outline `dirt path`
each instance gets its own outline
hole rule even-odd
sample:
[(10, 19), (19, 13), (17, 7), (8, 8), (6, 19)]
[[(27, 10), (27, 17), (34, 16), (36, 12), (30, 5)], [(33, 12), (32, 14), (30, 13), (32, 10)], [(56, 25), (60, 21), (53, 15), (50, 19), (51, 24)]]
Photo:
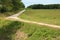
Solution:
[(14, 15), (7, 17), (6, 19), (12, 20), (21, 21), (23, 22), (36, 24), (41, 25), (52, 27), (56, 28), (60, 28), (60, 26), (56, 25), (49, 24), (36, 22), (35, 21), (31, 21), (19, 18), (17, 17), (20, 15), (27, 10), (22, 10), (22, 11)]
[(17, 30), (14, 40), (26, 40), (28, 35), (23, 32), (22, 32), (19, 30)]
[(52, 27), (56, 28), (60, 28), (60, 26), (56, 25), (48, 24), (44, 23), (40, 23), (38, 22), (32, 21), (21, 19), (18, 18), (17, 20), (20, 21), (30, 23), (41, 25)]
[[(19, 18), (17, 17), (20, 15), (24, 12), (26, 11), (24, 10), (22, 10), (22, 11), (14, 15), (7, 17), (6, 18), (6, 19), (15, 21), (19, 21), (29, 23), (41, 25), (47, 26), (55, 28), (60, 28), (60, 26), (56, 25), (49, 24), (36, 22), (35, 21), (31, 21)], [(15, 40), (20, 40), (21, 39), (26, 40), (28, 35), (18, 30), (16, 33)]]
[(8, 17), (6, 18), (15, 18), (16, 20), (16, 16), (17, 17), (22, 14), (22, 13), (26, 11), (25, 9), (23, 10), (18, 13)]

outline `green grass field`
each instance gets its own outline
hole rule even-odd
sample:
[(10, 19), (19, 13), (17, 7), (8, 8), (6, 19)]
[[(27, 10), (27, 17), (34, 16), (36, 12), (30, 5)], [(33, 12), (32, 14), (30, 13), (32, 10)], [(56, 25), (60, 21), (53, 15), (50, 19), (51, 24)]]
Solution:
[(0, 40), (14, 40), (15, 35), (16, 31), (20, 29), (20, 31), (21, 31), (27, 34), (28, 36), (27, 40), (60, 40), (60, 29), (52, 28), (44, 26), (42, 26), (34, 24), (22, 23), (23, 22), (13, 21), (0, 19)]
[(27, 40), (60, 40), (60, 29), (52, 28), (44, 26), (40, 26), (35, 24), (30, 24), (24, 23), (24, 27), (23, 25), (20, 30), (28, 34), (28, 36)]
[(42, 9), (40, 10), (25, 10), (27, 11), (22, 14), (23, 15), (18, 16), (23, 19), (34, 21), (45, 23), (53, 24), (58, 25), (60, 25), (60, 10), (58, 9), (49, 9), (51, 10), (46, 9)]
[[(47, 26), (40, 26), (40, 25), (36, 25), (36, 24), (23, 23), (23, 22), (19, 22), (19, 21), (11, 21), (11, 20), (7, 20), (2, 17), (0, 17), (0, 40), (14, 40), (15, 36), (16, 36), (16, 31), (19, 30), (22, 32), (26, 33), (28, 37), (27, 38), (26, 40), (60, 40), (60, 29), (57, 29), (57, 28), (51, 28), (51, 27), (47, 27)], [(47, 13), (45, 13), (46, 11), (49, 11), (49, 10), (44, 10), (45, 11), (44, 13), (46, 14), (44, 14), (44, 15), (48, 15), (46, 17), (45, 16), (43, 17), (43, 13), (39, 13), (40, 11), (43, 11), (43, 10), (27, 10), (25, 13), (25, 14), (23, 14), (20, 17), (25, 19), (26, 18), (27, 20), (38, 21), (38, 22), (46, 22), (46, 23), (51, 23), (54, 24), (55, 21), (52, 22), (52, 20), (56, 20), (56, 24), (60, 25), (58, 23), (60, 23), (60, 22), (58, 22), (59, 21), (59, 18), (58, 15), (59, 15), (59, 10), (51, 10), (52, 12), (55, 11), (55, 13), (57, 13), (57, 14), (55, 14), (56, 16), (52, 16), (54, 13), (53, 14), (51, 13), (51, 15)], [(35, 17), (38, 17), (36, 20)], [(49, 19), (53, 19), (49, 21)], [(32, 19), (28, 18), (31, 17)], [(32, 14), (29, 14), (29, 12)], [(41, 18), (39, 19), (39, 17)], [(54, 17), (56, 17), (55, 19)], [(47, 18), (47, 19), (45, 19), (45, 18)], [(45, 19), (44, 21), (43, 19)], [(47, 21), (45, 21), (45, 20), (47, 20)], [(41, 21), (38, 20), (41, 20)], [(22, 38), (20, 40), (22, 39), (23, 40)], [(35, 12), (33, 13), (33, 12)], [(42, 14), (40, 15), (40, 14)], [(38, 13), (37, 12), (38, 12)], [(58, 12), (58, 13), (57, 12)], [(34, 13), (35, 13), (35, 14)], [(36, 13), (37, 13), (37, 14)], [(38, 15), (39, 15), (39, 16)], [(50, 15), (50, 16), (49, 16)], [(5, 16), (4, 16), (5, 17)], [(50, 16), (51, 16), (51, 17)], [(41, 17), (42, 17), (42, 18)], [(45, 17), (45, 18), (44, 18)], [(53, 18), (52, 17), (53, 17)], [(33, 19), (34, 18), (34, 19)], [(48, 20), (47, 19), (48, 19)]]

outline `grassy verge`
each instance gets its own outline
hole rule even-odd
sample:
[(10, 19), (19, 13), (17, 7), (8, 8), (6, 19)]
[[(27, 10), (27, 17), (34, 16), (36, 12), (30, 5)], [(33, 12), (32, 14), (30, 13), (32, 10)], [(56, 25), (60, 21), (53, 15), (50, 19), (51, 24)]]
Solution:
[(21, 22), (13, 21), (6, 20), (0, 19), (0, 40), (14, 40), (15, 34), (18, 29), (20, 29), (21, 25), (22, 26)]
[(4, 13), (0, 13), (0, 17), (6, 17), (17, 13), (11, 12), (6, 12)]
[(0, 17), (5, 17), (13, 15), (23, 10), (22, 8), (21, 10), (20, 10), (9, 12), (0, 13)]
[(43, 10), (45, 9), (37, 10), (33, 10), (29, 9), (31, 10), (26, 10), (22, 15), (18, 16), (23, 19), (34, 21), (46, 23), (58, 25), (60, 25), (60, 10), (58, 9), (52, 9), (48, 10), (48, 9)]

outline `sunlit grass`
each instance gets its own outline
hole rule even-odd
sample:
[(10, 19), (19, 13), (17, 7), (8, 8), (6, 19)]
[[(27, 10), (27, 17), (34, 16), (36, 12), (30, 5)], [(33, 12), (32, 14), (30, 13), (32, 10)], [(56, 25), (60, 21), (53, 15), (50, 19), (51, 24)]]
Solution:
[(23, 19), (34, 21), (46, 23), (58, 25), (60, 25), (60, 10), (58, 9), (49, 9), (51, 10), (47, 9), (43, 9), (39, 10), (26, 10), (22, 15), (18, 16)]
[(24, 27), (23, 25), (20, 30), (28, 34), (28, 36), (27, 40), (60, 40), (60, 29), (52, 28), (44, 26), (42, 26), (34, 24), (30, 24), (24, 23)]

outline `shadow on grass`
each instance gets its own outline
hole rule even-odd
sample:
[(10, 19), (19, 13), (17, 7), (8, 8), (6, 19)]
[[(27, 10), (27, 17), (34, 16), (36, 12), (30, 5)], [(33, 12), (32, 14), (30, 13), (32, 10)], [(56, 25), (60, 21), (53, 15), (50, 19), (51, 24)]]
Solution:
[(14, 21), (16, 22), (13, 22), (8, 25), (7, 25), (0, 29), (0, 40), (12, 40), (12, 37), (11, 36), (16, 33), (17, 30), (20, 29), (23, 24), (20, 22)]

